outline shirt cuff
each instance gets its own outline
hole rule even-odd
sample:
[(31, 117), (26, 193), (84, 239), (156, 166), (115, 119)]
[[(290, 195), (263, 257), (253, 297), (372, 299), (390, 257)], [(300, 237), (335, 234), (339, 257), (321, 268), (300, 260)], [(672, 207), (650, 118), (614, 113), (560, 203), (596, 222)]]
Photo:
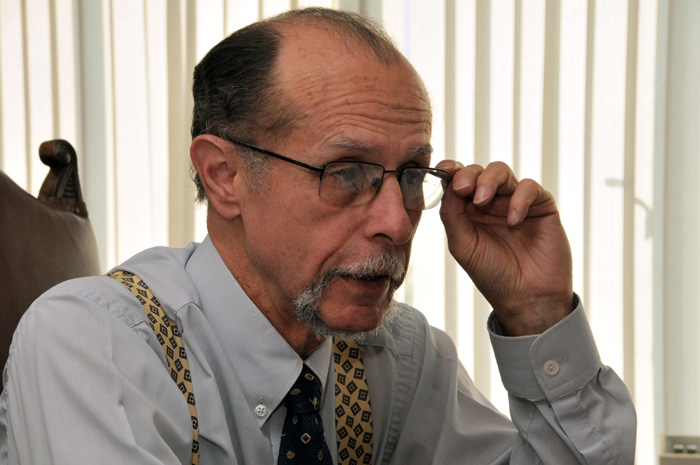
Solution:
[(514, 396), (531, 400), (545, 400), (552, 401), (582, 389), (592, 378), (596, 376), (602, 365), (593, 336), (582, 305), (577, 296), (577, 305), (572, 313), (540, 335), (513, 337), (504, 336), (500, 324), (493, 313), (489, 316), (488, 325), (491, 341), (503, 383), (507, 391)]

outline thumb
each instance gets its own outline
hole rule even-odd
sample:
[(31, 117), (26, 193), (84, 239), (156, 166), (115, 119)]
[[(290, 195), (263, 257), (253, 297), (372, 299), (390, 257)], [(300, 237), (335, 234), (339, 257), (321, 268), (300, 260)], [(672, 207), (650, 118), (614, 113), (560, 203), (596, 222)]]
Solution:
[[(440, 205), (440, 217), (445, 229), (450, 251), (454, 255), (455, 251), (463, 248), (465, 244), (458, 245), (462, 238), (469, 235), (473, 232), (474, 226), (467, 212), (467, 205), (470, 201), (465, 195), (470, 189), (465, 190), (462, 185), (459, 195), (454, 189), (454, 181), (447, 186), (447, 188)], [(435, 167), (448, 171), (453, 178), (455, 174), (464, 168), (463, 164), (454, 160), (443, 160)]]
[(468, 204), (472, 200), (458, 195), (449, 184), (443, 197), (440, 208), (440, 217), (445, 229), (449, 252), (459, 261), (465, 257), (461, 257), (468, 249), (475, 233), (475, 226), (470, 217), (467, 208)]

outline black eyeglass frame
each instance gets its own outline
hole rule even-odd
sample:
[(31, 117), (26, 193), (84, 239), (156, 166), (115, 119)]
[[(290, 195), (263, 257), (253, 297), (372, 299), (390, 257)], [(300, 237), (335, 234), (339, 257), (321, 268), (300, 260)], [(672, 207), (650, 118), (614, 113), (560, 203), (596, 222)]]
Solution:
[[(378, 193), (383, 183), (384, 177), (387, 173), (396, 173), (399, 184), (405, 171), (411, 169), (419, 169), (424, 170), (429, 174), (433, 175), (445, 182), (445, 188), (451, 181), (451, 175), (445, 170), (429, 167), (411, 167), (394, 170), (388, 170), (382, 165), (376, 163), (360, 161), (331, 161), (327, 162), (321, 167), (311, 165), (279, 154), (243, 141), (222, 137), (221, 138), (231, 143), (281, 160), (319, 173), (319, 180), (321, 181), (327, 166), (333, 164), (342, 162), (376, 166), (382, 169), (382, 174), (380, 182), (369, 201)], [(439, 200), (436, 204), (430, 207), (431, 208), (439, 203)]]

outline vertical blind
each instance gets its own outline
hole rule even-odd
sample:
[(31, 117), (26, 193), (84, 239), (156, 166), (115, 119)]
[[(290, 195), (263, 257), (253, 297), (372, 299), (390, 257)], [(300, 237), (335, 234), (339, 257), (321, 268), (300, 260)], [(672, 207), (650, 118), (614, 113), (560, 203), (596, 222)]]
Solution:
[[(696, 188), (700, 167), (700, 2), (689, 0), (296, 0), (0, 0), (0, 168), (35, 195), (47, 171), (36, 154), (41, 141), (61, 137), (77, 147), (84, 193), (105, 269), (152, 245), (181, 246), (206, 235), (203, 212), (195, 205), (188, 160), (191, 74), (195, 63), (222, 37), (246, 24), (291, 8), (316, 5), (353, 10), (382, 22), (424, 79), (433, 103), (435, 162), (444, 157), (481, 165), (497, 160), (508, 162), (520, 177), (534, 178), (555, 195), (573, 249), (575, 289), (582, 296), (602, 357), (625, 379), (638, 408), (638, 464), (654, 464), (659, 433), (700, 434), (700, 408), (695, 388), (700, 380), (700, 319), (696, 289), (700, 283), (700, 197)], [(416, 238), (411, 268), (399, 297), (423, 311), (433, 325), (445, 329), (457, 343), (462, 361), (482, 391), (506, 414), (507, 401), (484, 329), (489, 306), (449, 256), (437, 210), (425, 213)]]

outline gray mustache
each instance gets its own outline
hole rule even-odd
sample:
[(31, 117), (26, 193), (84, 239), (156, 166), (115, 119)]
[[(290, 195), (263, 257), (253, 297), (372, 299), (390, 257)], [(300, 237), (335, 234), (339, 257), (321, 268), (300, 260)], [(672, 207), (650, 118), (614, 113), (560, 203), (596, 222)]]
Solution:
[(405, 257), (391, 251), (386, 251), (371, 256), (367, 259), (354, 264), (340, 267), (326, 271), (323, 275), (320, 283), (322, 287), (330, 283), (335, 277), (343, 277), (361, 280), (367, 280), (380, 278), (385, 276), (398, 286), (403, 280), (405, 276), (405, 268), (406, 262)]

